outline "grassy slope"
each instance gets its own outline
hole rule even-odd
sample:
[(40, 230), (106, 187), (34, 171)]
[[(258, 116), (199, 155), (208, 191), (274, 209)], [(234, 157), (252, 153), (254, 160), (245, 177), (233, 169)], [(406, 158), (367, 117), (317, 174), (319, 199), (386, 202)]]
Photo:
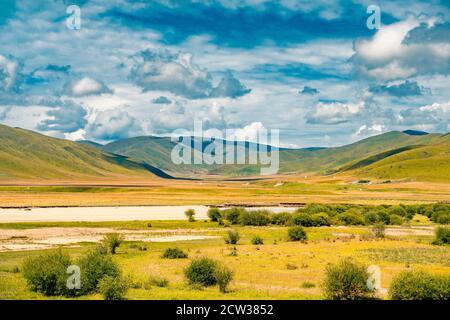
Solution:
[(175, 145), (169, 138), (162, 137), (142, 136), (115, 141), (104, 146), (103, 149), (109, 152), (128, 156), (145, 162), (163, 170), (175, 173), (185, 173), (192, 174), (196, 172), (201, 172), (199, 167), (188, 166), (182, 165), (178, 166), (171, 161), (171, 154), (172, 150)]
[[(435, 142), (441, 135), (431, 134), (422, 136), (406, 134), (394, 131), (362, 140), (352, 144), (336, 148), (316, 149), (280, 150), (280, 173), (291, 173), (289, 172), (320, 174), (334, 172), (343, 167), (349, 166), (362, 160), (395, 149), (403, 148), (413, 145), (422, 145)], [(207, 166), (203, 165), (191, 166), (175, 166), (170, 159), (170, 153), (174, 145), (168, 138), (146, 137), (138, 137), (114, 142), (105, 146), (105, 150), (139, 159), (163, 169), (180, 174), (204, 173), (233, 176), (257, 175), (261, 172), (259, 166), (253, 165), (237, 165)]]
[(391, 179), (408, 178), (426, 181), (439, 181), (446, 182), (450, 181), (450, 133), (436, 140), (435, 144), (422, 146), (398, 153), (375, 162), (357, 170), (355, 173), (359, 176), (374, 177), (380, 179)]
[(108, 153), (99, 149), (65, 140), (53, 138), (27, 130), (0, 125), (0, 179), (87, 179), (97, 177), (128, 176), (154, 177), (143, 165), (129, 160), (125, 157)]
[[(149, 171), (161, 176), (155, 167), (180, 175), (209, 174), (232, 176), (258, 175), (261, 169), (255, 165), (183, 165), (179, 166), (172, 163), (170, 155), (174, 144), (169, 138), (147, 137), (139, 137), (117, 141), (104, 146), (103, 150), (89, 145), (49, 137), (29, 131), (0, 125), (0, 179), (29, 179), (85, 179), (91, 177), (138, 176), (149, 175)], [(352, 169), (355, 175), (387, 179), (410, 178), (427, 181), (449, 181), (449, 153), (444, 151), (449, 149), (449, 135), (430, 134), (426, 135), (410, 135), (395, 131), (365, 139), (343, 147), (319, 149), (280, 150), (280, 173), (322, 174)], [(145, 166), (126, 157), (145, 162)], [(116, 153), (112, 154), (105, 151)]]

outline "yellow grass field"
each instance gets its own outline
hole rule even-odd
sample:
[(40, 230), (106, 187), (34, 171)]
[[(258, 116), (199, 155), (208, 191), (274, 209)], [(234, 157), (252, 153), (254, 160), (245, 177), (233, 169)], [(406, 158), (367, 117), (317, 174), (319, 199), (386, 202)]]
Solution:
[[(237, 246), (226, 245), (222, 237), (228, 229), (214, 226), (209, 222), (198, 221), (193, 223), (181, 222), (154, 223), (153, 231), (166, 235), (177, 233), (190, 234), (194, 229), (197, 234), (217, 235), (214, 239), (171, 242), (144, 242), (128, 241), (120, 246), (114, 258), (133, 281), (133, 288), (127, 294), (127, 299), (323, 299), (322, 285), (327, 265), (348, 257), (366, 265), (377, 265), (381, 270), (382, 289), (388, 288), (393, 277), (403, 270), (423, 270), (438, 274), (450, 275), (449, 248), (430, 245), (432, 237), (429, 233), (415, 232), (419, 230), (432, 230), (429, 225), (420, 227), (392, 227), (388, 229), (387, 238), (382, 240), (375, 240), (367, 227), (331, 227), (307, 228), (309, 239), (307, 243), (287, 242), (287, 227), (236, 227), (242, 238)], [(210, 257), (223, 262), (236, 273), (228, 293), (220, 293), (217, 287), (194, 288), (186, 283), (183, 271), (193, 257)], [(28, 290), (25, 280), (17, 270), (25, 257), (35, 256), (43, 251), (0, 252), (0, 299), (38, 299), (49, 298)], [(160, 258), (164, 249), (176, 246), (188, 252), (189, 258), (170, 260)], [(92, 248), (94, 244), (80, 243), (75, 246), (65, 246), (65, 250), (75, 257)], [(168, 285), (164, 287), (153, 286), (149, 287), (142, 286), (151, 276), (168, 279)], [(249, 240), (255, 235), (260, 235), (264, 240), (264, 245), (252, 245)], [(114, 229), (125, 232), (128, 222), (114, 223)], [(99, 294), (81, 297), (85, 299), (102, 299)], [(379, 298), (387, 298), (387, 290), (380, 290)], [(229, 255), (236, 248), (237, 256)], [(415, 218), (415, 224), (424, 224)], [(27, 228), (27, 224), (22, 224), (22, 228)], [(147, 251), (141, 251), (144, 245)], [(111, 223), (104, 226), (112, 227)], [(8, 224), (0, 227), (7, 228)]]
[(441, 183), (406, 181), (394, 181), (390, 183), (375, 182), (371, 184), (354, 184), (355, 178), (347, 176), (311, 177), (287, 176), (278, 176), (265, 179), (227, 180), (204, 180), (192, 181), (156, 179), (149, 181), (141, 180), (125, 181), (121, 180), (89, 181), (13, 181), (8, 185), (0, 186), (0, 207), (61, 206), (110, 206), (133, 205), (183, 205), (202, 204), (211, 205), (226, 204), (249, 205), (270, 205), (301, 204), (313, 202), (330, 203), (388, 204), (407, 203), (450, 202), (450, 183)]

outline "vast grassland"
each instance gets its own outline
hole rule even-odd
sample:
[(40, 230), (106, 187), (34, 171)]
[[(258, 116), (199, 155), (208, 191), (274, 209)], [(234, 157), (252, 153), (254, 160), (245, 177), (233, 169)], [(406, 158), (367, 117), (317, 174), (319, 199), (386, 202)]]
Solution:
[(0, 207), (59, 206), (103, 206), (136, 205), (186, 205), (197, 204), (216, 205), (220, 204), (263, 205), (300, 204), (312, 202), (336, 203), (387, 204), (450, 201), (450, 184), (446, 183), (417, 182), (413, 181), (392, 181), (388, 183), (380, 181), (369, 184), (355, 184), (356, 179), (350, 176), (306, 177), (292, 176), (279, 176), (264, 180), (241, 180), (229, 181), (225, 180), (175, 181), (116, 180), (105, 182), (99, 181), (95, 183), (82, 181), (68, 183), (63, 181), (14, 181), (9, 185), (0, 186)]
[[(18, 229), (41, 228), (58, 226), (69, 229), (73, 227), (100, 228), (112, 228), (119, 231), (136, 230), (160, 232), (165, 235), (196, 232), (200, 234), (219, 236), (212, 239), (170, 242), (145, 242), (128, 241), (122, 244), (114, 257), (124, 272), (133, 279), (134, 287), (127, 292), (127, 299), (323, 299), (322, 285), (327, 265), (348, 257), (367, 265), (378, 265), (382, 270), (382, 288), (388, 288), (393, 277), (403, 270), (425, 270), (437, 274), (450, 274), (449, 246), (431, 246), (433, 225), (425, 216), (416, 215), (409, 226), (394, 226), (387, 229), (387, 238), (380, 240), (374, 239), (370, 228), (363, 226), (317, 227), (307, 228), (308, 243), (289, 242), (287, 238), (287, 228), (279, 226), (252, 227), (248, 226), (233, 226), (241, 235), (241, 239), (237, 246), (227, 245), (222, 238), (230, 228), (219, 227), (217, 223), (200, 221), (190, 223), (185, 221), (152, 221), (150, 229), (147, 221), (135, 222), (63, 223), (59, 224), (42, 223), (2, 224), (1, 229)], [(41, 254), (42, 250), (32, 251), (0, 252), (0, 299), (49, 299), (40, 294), (32, 292), (28, 289), (20, 270), (24, 259)], [(210, 257), (223, 262), (236, 273), (228, 293), (220, 293), (217, 287), (199, 288), (188, 285), (184, 277), (184, 269), (194, 257)], [(94, 243), (78, 243), (62, 247), (74, 258), (95, 247)], [(161, 258), (161, 254), (167, 247), (178, 247), (188, 253), (189, 258), (170, 260)], [(165, 287), (142, 287), (142, 283), (152, 276), (167, 278), (169, 284)], [(249, 240), (256, 235), (261, 236), (264, 240), (264, 245), (252, 245)], [(83, 299), (101, 299), (99, 293), (81, 297)], [(385, 291), (380, 293), (380, 298), (386, 298)], [(237, 255), (233, 254), (235, 246)]]

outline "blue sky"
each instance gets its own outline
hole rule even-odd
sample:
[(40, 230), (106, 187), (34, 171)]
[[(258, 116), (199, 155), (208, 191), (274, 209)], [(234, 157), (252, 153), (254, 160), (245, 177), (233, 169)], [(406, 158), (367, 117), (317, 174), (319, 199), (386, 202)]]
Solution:
[[(88, 139), (101, 142), (140, 135), (166, 135), (178, 129), (190, 130), (195, 120), (202, 120), (206, 129), (231, 129), (251, 139), (262, 128), (280, 130), (281, 145), (294, 147), (337, 146), (391, 130), (415, 129), (436, 132), (450, 132), (450, 6), (448, 1), (414, 1), (318, 0), (313, 2), (304, 0), (234, 0), (200, 1), (56, 0), (43, 2), (3, 0), (0, 4), (0, 123), (23, 127), (57, 137), (72, 139)], [(77, 4), (81, 10), (81, 28), (75, 31), (67, 27), (67, 6)], [(366, 27), (367, 6), (377, 4), (381, 11), (381, 27), (371, 30)]]

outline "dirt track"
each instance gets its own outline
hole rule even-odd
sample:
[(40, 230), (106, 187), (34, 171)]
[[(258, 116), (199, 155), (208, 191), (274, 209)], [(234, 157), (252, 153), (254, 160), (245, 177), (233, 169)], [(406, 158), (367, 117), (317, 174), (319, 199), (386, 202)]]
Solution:
[(163, 230), (118, 230), (111, 228), (71, 228), (53, 227), (51, 228), (41, 228), (20, 230), (14, 229), (0, 229), (0, 252), (45, 249), (56, 247), (60, 245), (69, 245), (71, 246), (86, 242), (98, 242), (102, 240), (105, 234), (113, 232), (120, 233), (126, 241), (159, 242), (169, 242), (210, 239), (218, 237), (209, 235), (207, 230), (180, 230), (176, 229), (172, 230), (167, 229)]

